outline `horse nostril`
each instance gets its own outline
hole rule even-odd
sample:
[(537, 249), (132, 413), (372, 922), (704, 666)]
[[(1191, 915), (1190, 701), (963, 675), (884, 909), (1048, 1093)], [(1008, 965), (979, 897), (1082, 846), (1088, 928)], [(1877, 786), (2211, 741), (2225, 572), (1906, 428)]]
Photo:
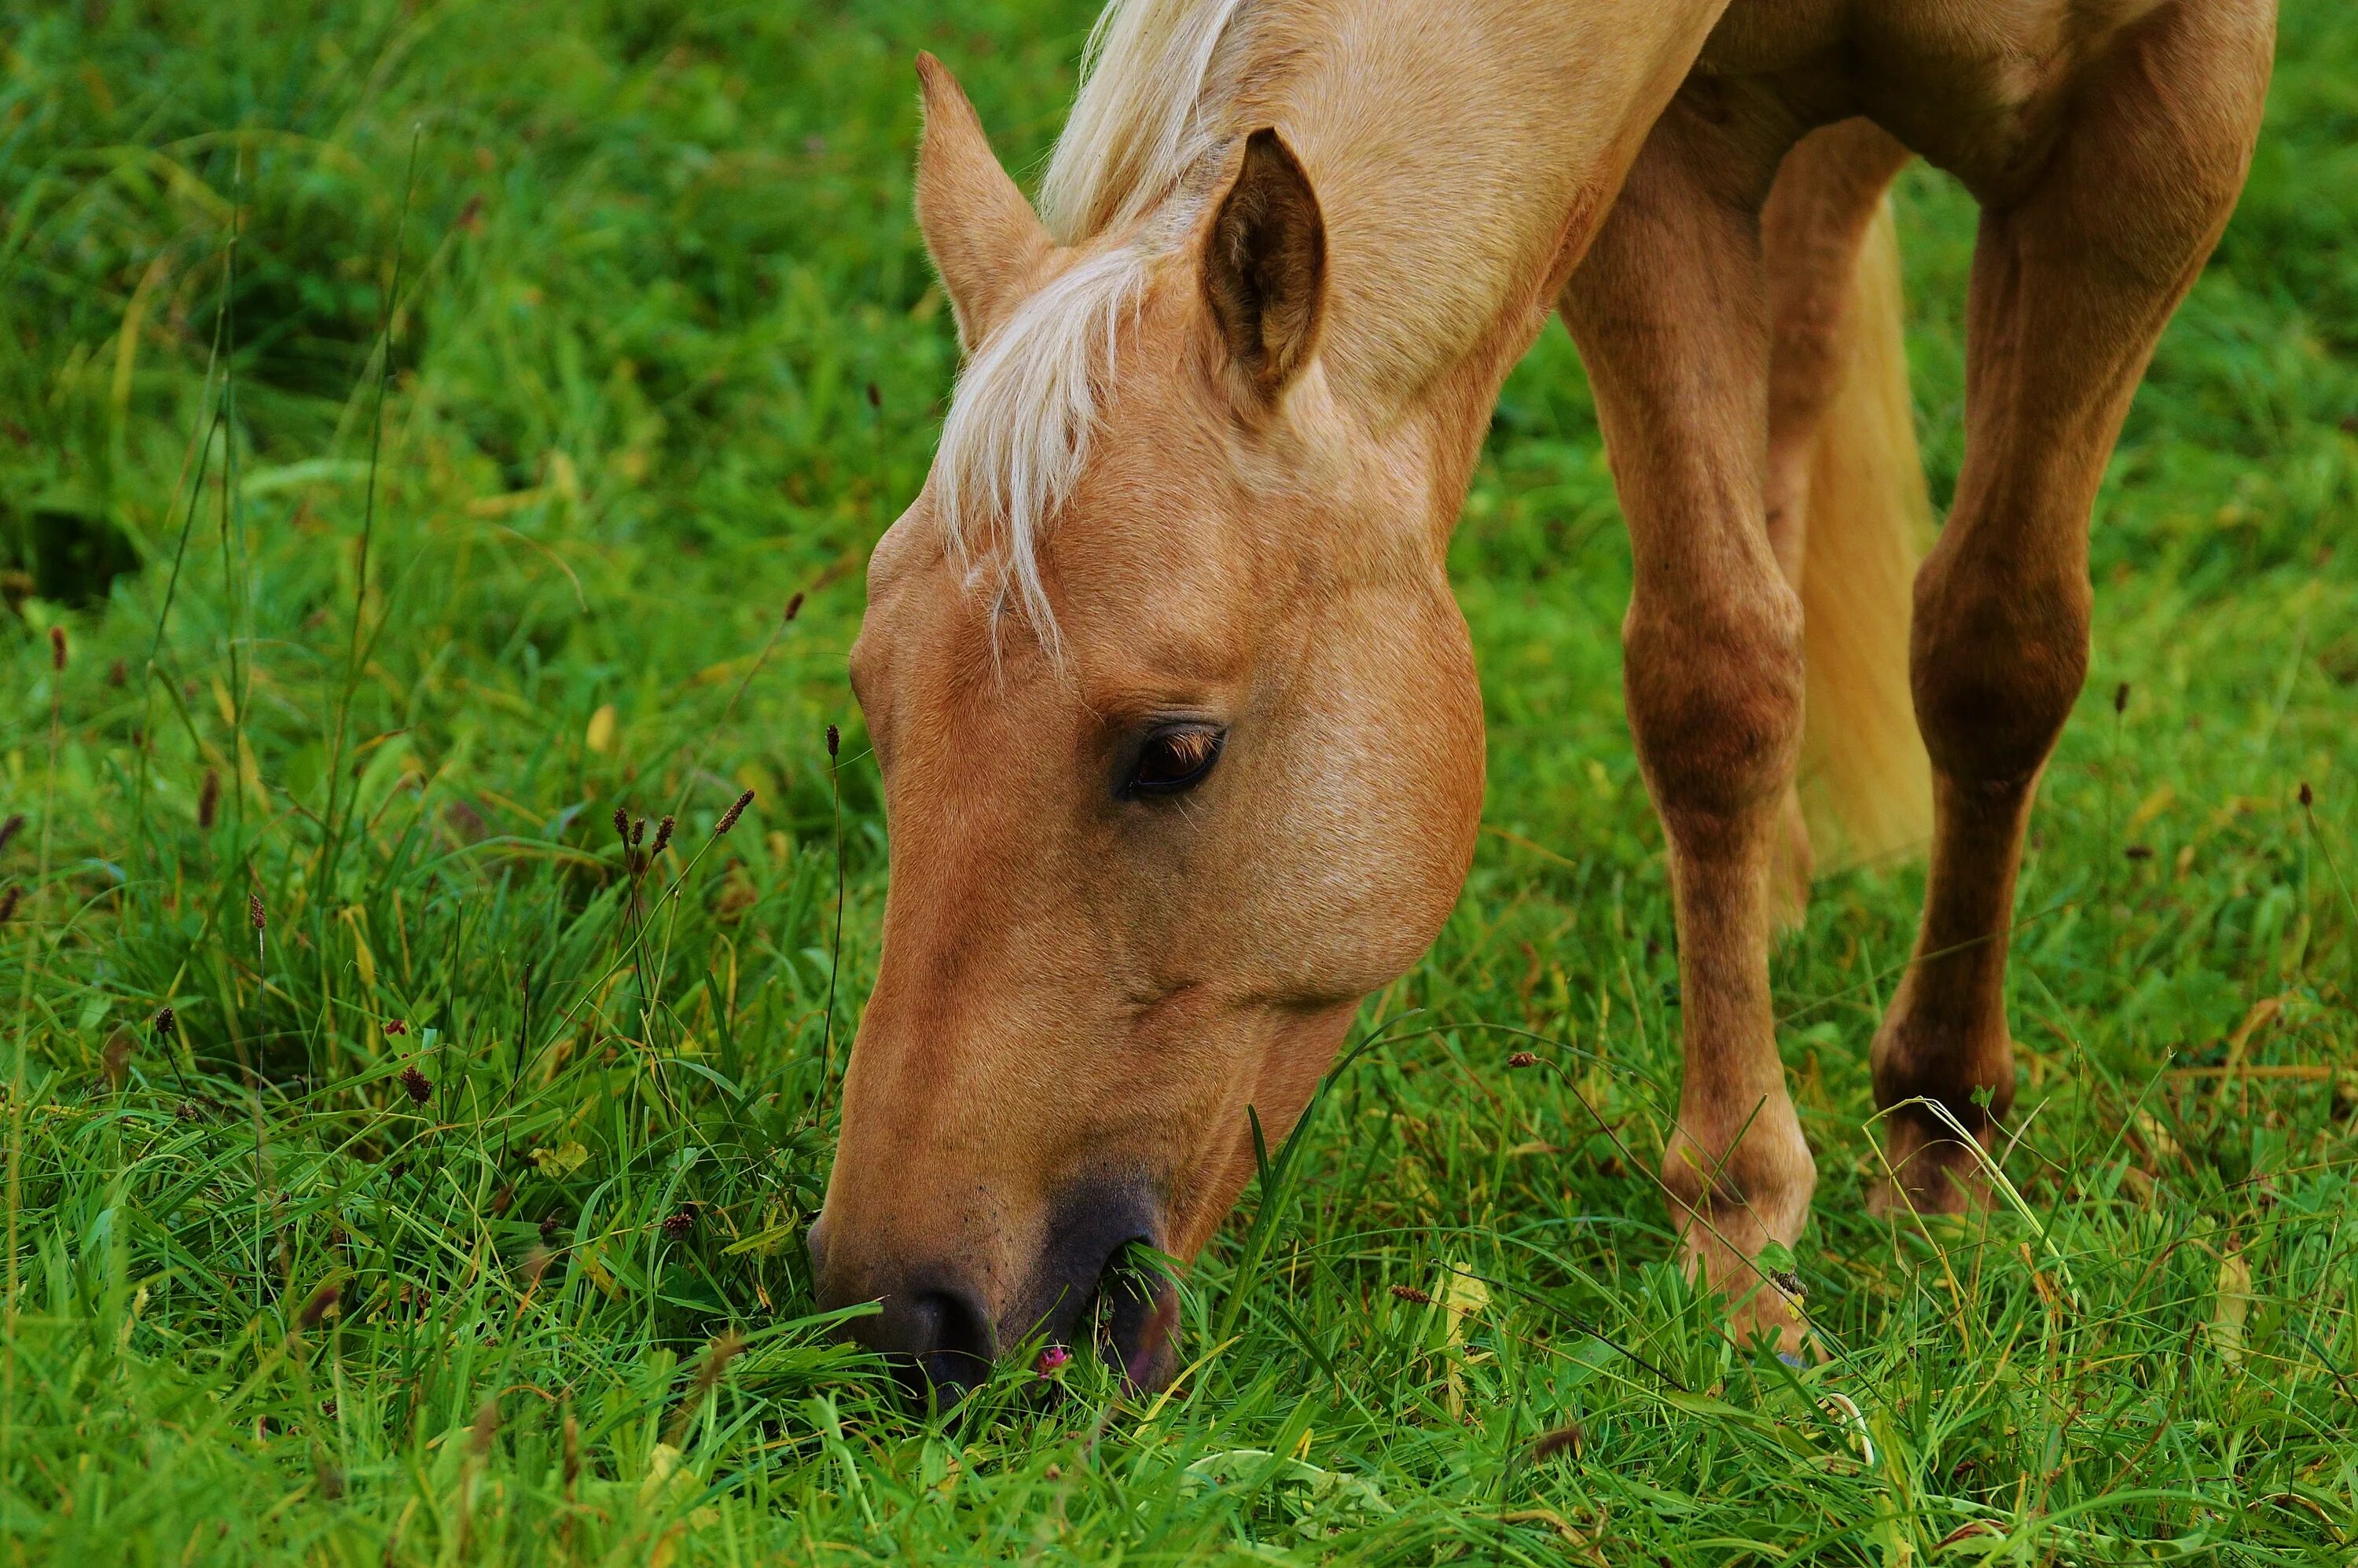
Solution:
[(930, 1325), (929, 1343), (912, 1347), (917, 1367), (942, 1403), (953, 1403), (989, 1375), (994, 1353), (988, 1316), (972, 1298), (961, 1292), (939, 1291), (920, 1297), (920, 1311)]
[(930, 1394), (943, 1407), (955, 1402), (989, 1375), (994, 1352), (990, 1318), (976, 1296), (963, 1289), (935, 1289), (893, 1292), (883, 1296), (879, 1313), (850, 1323), (855, 1338), (890, 1358), (904, 1385), (920, 1401)]
[(1164, 1387), (1176, 1370), (1177, 1294), (1171, 1281), (1141, 1254), (1149, 1243), (1127, 1244), (1109, 1260), (1098, 1290), (1104, 1307), (1104, 1348), (1108, 1358), (1134, 1387), (1151, 1390)]

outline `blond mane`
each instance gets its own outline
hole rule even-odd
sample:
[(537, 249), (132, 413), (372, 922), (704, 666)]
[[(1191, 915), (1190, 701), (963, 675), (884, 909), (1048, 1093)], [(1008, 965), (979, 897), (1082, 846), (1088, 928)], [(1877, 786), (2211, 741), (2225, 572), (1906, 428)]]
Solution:
[(951, 554), (974, 578), (993, 575), (999, 599), (1017, 598), (1044, 643), (1054, 651), (1057, 633), (1037, 565), (1037, 539), (1079, 480), (1120, 336), (1140, 304), (1157, 263), (1171, 253), (1186, 232), (1184, 214), (1163, 211), (1188, 174), (1222, 139), (1204, 104), (1215, 54), (1245, 0), (1112, 0), (1093, 28), (1083, 56), (1083, 83), (1042, 181), (1043, 221), (1059, 246), (1097, 245), (1028, 299), (977, 346), (959, 376), (936, 458), (936, 500)]
[(1177, 187), (1184, 175), (1219, 139), (1199, 112), (1215, 52), (1244, 0), (1112, 0), (1093, 27), (1083, 54), (1082, 83), (1041, 186), (1042, 216), (1055, 242), (1067, 245), (1125, 226)]

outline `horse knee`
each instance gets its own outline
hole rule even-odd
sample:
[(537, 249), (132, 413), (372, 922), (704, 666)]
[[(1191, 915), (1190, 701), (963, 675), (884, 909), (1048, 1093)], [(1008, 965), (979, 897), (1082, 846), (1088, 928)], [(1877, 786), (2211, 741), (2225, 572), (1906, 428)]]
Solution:
[(2042, 767), (2082, 687), (2088, 662), (2091, 589), (2076, 562), (2050, 571), (1969, 557), (1937, 547), (1917, 576), (1910, 641), (1911, 685), (1920, 730), (1934, 767), (1953, 780), (1996, 788), (2028, 785)]
[(1625, 685), (1631, 724), (1656, 802), (1674, 833), (1750, 821), (1776, 805), (1793, 770), (1801, 730), (1804, 680), (1800, 601), (1770, 563), (1765, 571), (1719, 592), (1682, 595), (1673, 603), (1640, 589), (1624, 628)]

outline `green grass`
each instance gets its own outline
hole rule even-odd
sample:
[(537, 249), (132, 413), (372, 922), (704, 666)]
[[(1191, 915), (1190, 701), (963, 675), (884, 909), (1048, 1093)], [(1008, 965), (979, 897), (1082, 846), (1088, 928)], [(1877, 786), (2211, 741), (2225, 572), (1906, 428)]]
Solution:
[[(1583, 380), (1558, 328), (1511, 382), (1455, 552), (1491, 719), (1490, 827), (1464, 900), (1434, 952), (1362, 1017), (1386, 1036), (1316, 1107), (1278, 1192), (1253, 1192), (1189, 1279), (1187, 1376), (1167, 1400), (1125, 1400), (1086, 1366), (1045, 1405), (1011, 1372), (956, 1425), (920, 1419), (813, 1312), (802, 1242), (831, 1149), (827, 1033), (840, 797), (846, 882), (835, 1066), (874, 962), (884, 841), (875, 780), (842, 675), (867, 546), (922, 478), (955, 356), (907, 211), (915, 47), (954, 62), (1018, 168), (1036, 167), (1065, 104), (1087, 5), (465, 0), (150, 7), (50, 5), (0, 38), (0, 812), (28, 819), (0, 854), (10, 1268), (0, 1396), (0, 1526), (12, 1562), (207, 1563), (1188, 1558), (1552, 1563), (2343, 1563), (2358, 1540), (2358, 21), (2322, 3), (2291, 6), (2268, 133), (2242, 212), (2162, 348), (2097, 508), (2094, 675), (2045, 786), (2023, 888), (2012, 1007), (2024, 1078), (2008, 1168), (2027, 1204), (1928, 1236), (1870, 1221), (1869, 1033), (1909, 943), (1921, 871), (1833, 878), (1776, 963), (1785, 1053), (1823, 1177), (1798, 1267), (1835, 1357), (1803, 1373), (1729, 1347), (1674, 1270), (1652, 1169), (1675, 1096), (1677, 996), (1660, 847), (1619, 716), (1617, 636), (1628, 568)], [(1970, 205), (1935, 176), (1903, 184), (1920, 407), (1938, 494), (1954, 480)], [(634, 877), (610, 818), (677, 812), (676, 848)], [(397, 258), (390, 365), (376, 350)]]

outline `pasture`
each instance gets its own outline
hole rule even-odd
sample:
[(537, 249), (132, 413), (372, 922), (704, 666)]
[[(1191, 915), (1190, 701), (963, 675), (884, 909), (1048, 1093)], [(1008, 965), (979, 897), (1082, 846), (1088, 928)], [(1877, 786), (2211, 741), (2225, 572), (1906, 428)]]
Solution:
[[(2291, 0), (2266, 135), (2237, 218), (2162, 344), (2097, 504), (2095, 657), (2033, 823), (2009, 984), (2022, 1075), (2000, 1204), (1927, 1228), (1866, 1216), (1877, 1164), (1866, 1047), (1913, 934), (1920, 865), (1830, 875), (1773, 961), (1783, 1055), (1821, 1172), (1813, 1224), (1791, 1261), (1829, 1356), (1801, 1368), (1729, 1343), (1675, 1268), (1656, 1171), (1676, 1098), (1678, 994), (1663, 850), (1623, 725), (1617, 634), (1629, 561), (1577, 356), (1554, 325), (1508, 385), (1452, 556), (1490, 725), (1488, 796), (1476, 868), (1439, 945), (1359, 1017), (1361, 1043), (1187, 1279), (1179, 1382), (1138, 1399), (1089, 1361), (1006, 1368), (954, 1418), (921, 1414), (815, 1310), (802, 1238), (824, 1190), (842, 1064), (874, 966), (885, 857), (878, 784), (844, 675), (869, 546), (922, 482), (956, 366), (955, 331), (908, 215), (918, 48), (957, 69), (1012, 168), (1035, 169), (1069, 103), (1088, 0), (734, 5), (471, 0), (140, 7), (93, 1), (29, 10), (0, 47), (0, 888), (7, 1239), (0, 1368), (0, 1530), (13, 1561), (141, 1564), (1221, 1560), (1633, 1563), (2344, 1563), (2358, 1535), (2358, 16)], [(1920, 428), (1937, 502), (1957, 473), (1970, 202), (1920, 168), (1898, 190)]]

